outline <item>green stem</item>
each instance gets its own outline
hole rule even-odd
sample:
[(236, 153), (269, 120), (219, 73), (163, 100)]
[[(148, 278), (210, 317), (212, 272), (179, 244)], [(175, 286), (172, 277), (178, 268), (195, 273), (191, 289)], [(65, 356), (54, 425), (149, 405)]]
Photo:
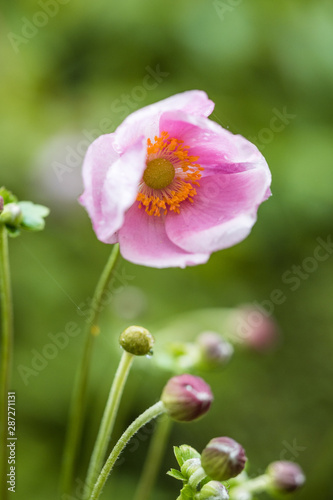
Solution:
[(86, 481), (87, 487), (85, 498), (89, 498), (92, 491), (93, 487), (102, 468), (108, 445), (109, 444), (120, 402), (131, 365), (134, 359), (134, 355), (124, 351), (115, 376), (112, 385), (107, 403), (102, 420), (97, 438), (91, 458)]
[(84, 413), (88, 379), (90, 368), (94, 340), (99, 331), (98, 328), (98, 321), (103, 293), (109, 284), (119, 253), (119, 245), (115, 244), (113, 249), (96, 287), (91, 305), (92, 313), (92, 318), (87, 326), (85, 334), (85, 341), (82, 358), (77, 373), (72, 398), (62, 465), (61, 478), (61, 493), (70, 493), (72, 484), (75, 462), (82, 433), (84, 417)]
[(253, 479), (248, 480), (236, 487), (231, 489), (230, 494), (230, 498), (237, 500), (238, 496), (242, 494), (245, 491), (251, 493), (259, 493), (266, 490), (268, 486), (269, 486), (271, 482), (270, 477), (266, 474), (265, 474)]
[(13, 318), (10, 279), (7, 230), (4, 225), (0, 225), (0, 286), (1, 320), (2, 335), (1, 336), (1, 347), (0, 396), (0, 491), (0, 497), (4, 500), (8, 498), (7, 479), (7, 419), (7, 407), (11, 365), (13, 334)]
[(158, 422), (150, 444), (144, 466), (135, 495), (135, 500), (147, 500), (152, 492), (166, 448), (172, 426), (172, 420), (167, 415), (163, 415)]
[(97, 500), (117, 459), (129, 441), (139, 429), (145, 425), (154, 418), (165, 412), (164, 404), (160, 401), (149, 408), (134, 421), (125, 431), (116, 444), (109, 456), (99, 476), (89, 500)]

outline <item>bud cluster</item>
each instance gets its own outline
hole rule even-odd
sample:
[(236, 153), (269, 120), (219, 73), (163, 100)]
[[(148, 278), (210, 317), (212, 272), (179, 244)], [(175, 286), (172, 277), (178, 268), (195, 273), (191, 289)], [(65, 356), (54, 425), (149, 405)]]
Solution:
[[(247, 461), (243, 447), (230, 437), (219, 437), (211, 440), (200, 455), (196, 450), (186, 445), (173, 449), (181, 471), (173, 469), (167, 473), (184, 483), (178, 500), (228, 500), (230, 495), (231, 500), (252, 500), (258, 493), (265, 492), (275, 494), (293, 492), (302, 486), (306, 480), (301, 468), (293, 462), (281, 461), (274, 462), (268, 466), (265, 474), (250, 479), (244, 469)], [(223, 481), (227, 481), (224, 486)]]

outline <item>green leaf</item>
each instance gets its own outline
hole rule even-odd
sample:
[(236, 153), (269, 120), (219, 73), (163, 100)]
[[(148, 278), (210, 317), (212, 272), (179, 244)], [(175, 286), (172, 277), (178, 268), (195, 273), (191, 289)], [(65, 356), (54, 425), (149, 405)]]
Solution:
[(175, 469), (171, 469), (171, 470), (167, 472), (168, 475), (178, 480), (179, 480), (183, 481), (187, 479), (182, 475), (182, 473), (181, 472)]
[(178, 453), (180, 457), (181, 455), (182, 464), (179, 465), (183, 465), (187, 460), (195, 458), (200, 458), (200, 453), (199, 453), (192, 447), (188, 445), (181, 445), (178, 450), (179, 450)]
[(180, 493), (180, 497), (177, 498), (180, 498), (182, 500), (192, 500), (194, 496), (194, 493), (192, 489), (189, 485), (185, 485), (181, 491)]
[(20, 207), (22, 212), (23, 218), (21, 225), (24, 228), (28, 230), (37, 231), (44, 229), (45, 225), (44, 219), (49, 213), (49, 209), (42, 205), (35, 204), (29, 201), (23, 201), (18, 203)]
[(182, 455), (179, 447), (174, 446), (173, 448), (176, 459), (180, 467), (183, 465), (184, 461), (182, 457)]
[(9, 203), (15, 203), (18, 201), (16, 196), (12, 193), (3, 187), (0, 187), (0, 196), (3, 198), (4, 202), (5, 205)]

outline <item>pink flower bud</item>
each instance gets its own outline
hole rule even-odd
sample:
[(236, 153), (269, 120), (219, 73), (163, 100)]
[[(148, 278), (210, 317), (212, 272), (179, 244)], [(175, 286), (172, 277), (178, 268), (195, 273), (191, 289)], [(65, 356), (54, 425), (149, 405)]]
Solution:
[(231, 319), (233, 334), (236, 342), (241, 343), (250, 348), (259, 352), (266, 352), (275, 348), (277, 343), (279, 334), (277, 324), (271, 316), (267, 315), (258, 307), (249, 306), (242, 306), (233, 313)]
[(213, 396), (210, 387), (204, 380), (198, 377), (187, 374), (176, 376), (170, 379), (164, 388), (162, 394), (161, 399), (170, 417), (178, 421), (192, 421), (202, 416), (208, 411), (213, 400)]
[(4, 205), (4, 201), (1, 195), (0, 198), (0, 213), (2, 212)]
[(305, 476), (300, 466), (299, 465), (289, 461), (277, 461), (272, 463), (268, 466), (267, 473), (270, 477), (272, 481), (273, 488), (281, 492), (291, 492), (299, 488), (304, 484), (305, 480)]
[(243, 448), (239, 443), (228, 437), (219, 437), (211, 440), (201, 454), (201, 460), (202, 466), (208, 476), (217, 481), (224, 481), (234, 477), (241, 473), (244, 468), (247, 459)]
[(220, 335), (214, 332), (208, 331), (200, 334), (196, 341), (200, 348), (201, 352), (202, 360), (202, 364), (206, 367), (213, 367), (220, 366), (228, 362), (232, 355), (234, 350), (232, 345), (228, 342), (223, 339)]

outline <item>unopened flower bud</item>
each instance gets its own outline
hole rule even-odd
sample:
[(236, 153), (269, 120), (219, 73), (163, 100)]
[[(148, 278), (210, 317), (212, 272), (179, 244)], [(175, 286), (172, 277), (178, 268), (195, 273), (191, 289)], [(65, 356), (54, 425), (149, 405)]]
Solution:
[(228, 492), (224, 485), (217, 481), (210, 481), (204, 485), (199, 493), (196, 494), (194, 498), (196, 500), (228, 500), (229, 496)]
[(16, 227), (19, 226), (22, 221), (23, 217), (22, 212), (20, 206), (16, 203), (6, 203), (8, 204), (4, 205), (0, 215), (0, 220), (3, 224), (7, 224), (10, 226)]
[(243, 448), (239, 443), (228, 437), (219, 437), (211, 440), (201, 454), (201, 460), (202, 466), (208, 476), (217, 481), (224, 481), (234, 477), (241, 473), (244, 468), (247, 459)]
[(0, 198), (0, 213), (1, 213), (4, 207), (4, 201), (1, 195)]
[(267, 473), (271, 480), (271, 486), (276, 490), (280, 492), (292, 492), (299, 488), (304, 484), (305, 480), (305, 476), (300, 466), (299, 465), (289, 461), (277, 461), (270, 464), (267, 469)]
[(196, 341), (200, 348), (201, 352), (201, 360), (204, 367), (215, 367), (227, 363), (231, 357), (234, 351), (233, 347), (230, 343), (226, 341), (218, 334), (214, 332), (207, 331), (200, 334)]
[(185, 375), (176, 376), (170, 379), (164, 388), (161, 397), (161, 399), (170, 417), (178, 421), (192, 421), (202, 416), (208, 411), (213, 400), (213, 396), (209, 385), (202, 379), (200, 377), (184, 374)]
[(152, 354), (152, 350), (154, 343), (154, 339), (150, 332), (146, 329), (142, 327), (138, 326), (130, 326), (124, 330), (120, 336), (119, 342), (123, 349), (132, 354), (137, 356), (141, 356), (145, 355)]
[(266, 352), (273, 349), (277, 344), (279, 336), (278, 328), (273, 318), (258, 307), (244, 306), (236, 310), (231, 316), (231, 326), (236, 342), (242, 343), (246, 346), (258, 352)]

